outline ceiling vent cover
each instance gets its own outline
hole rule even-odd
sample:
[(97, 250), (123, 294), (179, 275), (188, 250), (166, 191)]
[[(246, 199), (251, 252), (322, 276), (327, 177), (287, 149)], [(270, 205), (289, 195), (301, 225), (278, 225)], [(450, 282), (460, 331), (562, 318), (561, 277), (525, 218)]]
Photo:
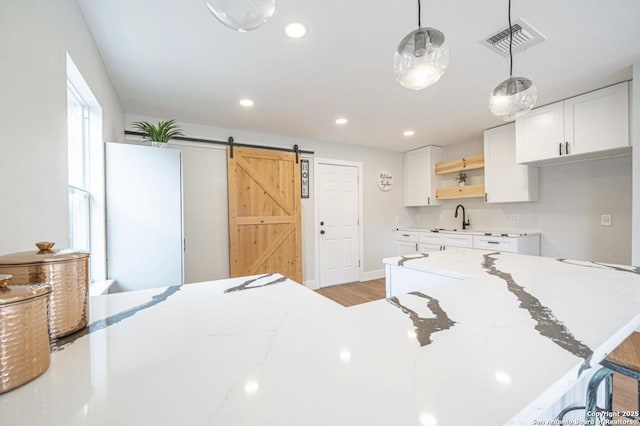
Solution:
[[(513, 54), (520, 52), (544, 41), (547, 38), (539, 32), (525, 21), (521, 18), (512, 22), (513, 36), (513, 44), (512, 48)], [(507, 26), (502, 29), (488, 36), (480, 42), (492, 50), (505, 57), (509, 57), (509, 27)]]

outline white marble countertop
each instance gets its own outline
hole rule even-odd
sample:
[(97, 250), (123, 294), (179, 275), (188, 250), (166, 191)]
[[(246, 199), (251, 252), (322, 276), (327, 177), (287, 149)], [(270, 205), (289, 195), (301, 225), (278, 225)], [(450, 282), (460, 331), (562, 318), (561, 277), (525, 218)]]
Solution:
[(56, 344), (49, 370), (31, 383), (0, 396), (0, 425), (77, 425), (230, 426), (442, 426), (523, 424), (522, 417), (541, 396), (566, 385), (590, 359), (601, 358), (603, 348), (612, 348), (640, 324), (640, 274), (594, 264), (472, 250), (452, 250), (413, 260), (399, 258), (387, 259), (388, 264), (403, 262), (406, 268), (452, 270), (471, 277), (452, 285), (346, 308), (276, 274), (253, 280), (244, 278), (101, 296), (92, 299), (90, 327)]
[(520, 232), (493, 230), (481, 230), (469, 229), (465, 230), (457, 229), (433, 228), (398, 227), (394, 230), (401, 231), (426, 232), (448, 234), (462, 234), (482, 236), (507, 237), (517, 237), (537, 235), (542, 234), (538, 231), (524, 231)]

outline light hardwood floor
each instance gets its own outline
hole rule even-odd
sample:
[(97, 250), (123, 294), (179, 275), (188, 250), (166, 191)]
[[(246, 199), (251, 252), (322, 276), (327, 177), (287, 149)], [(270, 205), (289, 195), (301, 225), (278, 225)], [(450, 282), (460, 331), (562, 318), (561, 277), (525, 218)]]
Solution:
[[(347, 307), (385, 298), (385, 279), (378, 279), (369, 281), (352, 283), (327, 287), (316, 290), (316, 292), (346, 307)], [(639, 410), (638, 403), (638, 386), (636, 381), (627, 377), (615, 374), (614, 383), (614, 410), (619, 411), (630, 411)]]
[(346, 307), (381, 299), (385, 299), (385, 279), (377, 279), (369, 281), (352, 283), (326, 287), (316, 290), (316, 292)]

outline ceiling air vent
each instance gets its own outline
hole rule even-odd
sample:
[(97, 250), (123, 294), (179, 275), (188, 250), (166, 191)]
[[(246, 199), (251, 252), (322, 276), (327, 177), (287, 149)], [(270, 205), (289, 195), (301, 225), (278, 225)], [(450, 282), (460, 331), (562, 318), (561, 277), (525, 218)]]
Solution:
[[(513, 38), (513, 43), (512, 50), (514, 54), (527, 49), (546, 40), (544, 36), (521, 18), (512, 22)], [(507, 26), (497, 32), (492, 34), (479, 42), (505, 57), (509, 57), (509, 27)]]

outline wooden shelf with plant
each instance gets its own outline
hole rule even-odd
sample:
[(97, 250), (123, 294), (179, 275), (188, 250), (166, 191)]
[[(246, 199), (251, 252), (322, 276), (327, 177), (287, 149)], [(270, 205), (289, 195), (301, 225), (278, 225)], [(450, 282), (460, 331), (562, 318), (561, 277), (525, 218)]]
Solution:
[(479, 156), (468, 157), (449, 162), (436, 164), (435, 169), (435, 174), (438, 175), (457, 172), (465, 170), (471, 170), (484, 168), (484, 155), (477, 155)]

